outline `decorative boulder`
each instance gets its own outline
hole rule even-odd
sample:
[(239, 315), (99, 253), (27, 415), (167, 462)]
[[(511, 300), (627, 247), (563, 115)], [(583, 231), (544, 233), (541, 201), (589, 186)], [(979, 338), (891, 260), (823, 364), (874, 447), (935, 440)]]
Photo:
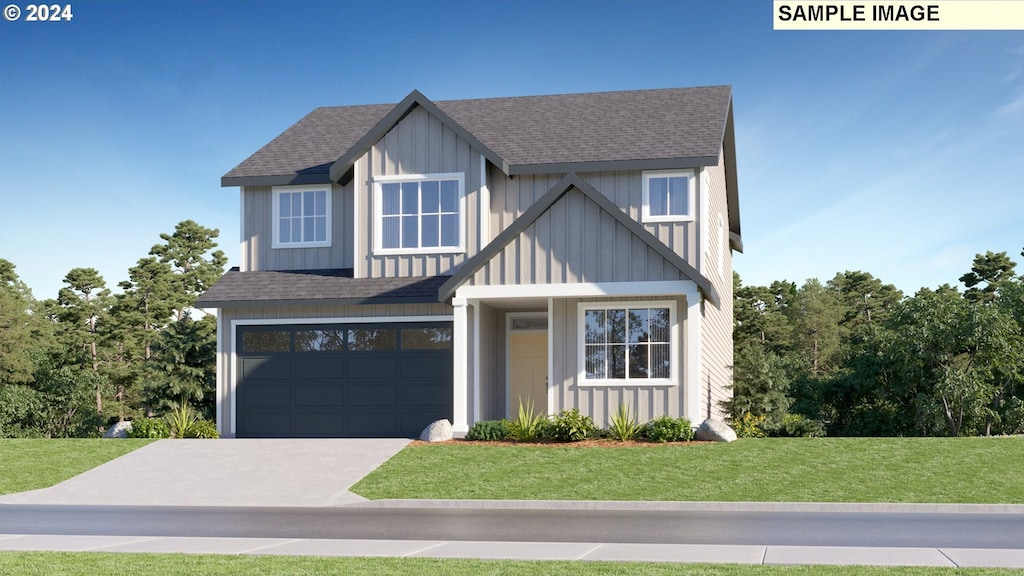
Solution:
[(420, 440), (427, 442), (441, 442), (453, 439), (453, 431), (451, 423), (446, 418), (432, 423), (424, 429), (420, 436)]
[(132, 421), (120, 421), (111, 426), (104, 434), (103, 438), (126, 438), (128, 433), (132, 428)]
[(702, 441), (729, 442), (736, 440), (737, 438), (735, 431), (722, 420), (710, 418), (701, 423), (694, 436), (695, 440)]

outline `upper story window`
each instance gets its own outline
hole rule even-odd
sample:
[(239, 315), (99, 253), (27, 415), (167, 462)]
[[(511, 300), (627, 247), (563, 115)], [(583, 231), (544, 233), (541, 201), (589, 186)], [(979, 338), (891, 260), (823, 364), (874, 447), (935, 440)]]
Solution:
[(281, 186), (273, 188), (273, 248), (330, 247), (331, 227), (330, 217), (331, 189), (330, 185), (316, 185), (312, 186)]
[(694, 220), (694, 197), (695, 179), (693, 170), (683, 170), (681, 171), (669, 171), (643, 172), (643, 201), (642, 218), (644, 222), (675, 221)]
[(375, 183), (375, 252), (418, 253), (463, 252), (464, 208), (464, 176), (460, 173), (445, 174), (377, 177)]

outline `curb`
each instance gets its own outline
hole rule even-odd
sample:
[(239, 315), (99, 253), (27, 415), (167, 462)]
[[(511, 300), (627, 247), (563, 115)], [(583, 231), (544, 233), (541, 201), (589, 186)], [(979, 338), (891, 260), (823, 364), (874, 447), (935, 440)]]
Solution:
[(943, 504), (921, 503), (849, 503), (807, 502), (689, 502), (667, 501), (583, 501), (561, 500), (450, 500), (382, 499), (351, 504), (346, 507), (383, 508), (531, 510), (666, 511), (701, 512), (785, 512), (808, 513), (904, 513), (939, 514), (1024, 514), (1024, 504)]

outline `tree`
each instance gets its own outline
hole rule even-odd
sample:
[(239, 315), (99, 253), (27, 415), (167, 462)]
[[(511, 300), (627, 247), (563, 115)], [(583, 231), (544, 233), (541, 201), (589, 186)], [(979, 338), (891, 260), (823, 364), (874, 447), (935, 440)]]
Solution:
[(149, 404), (161, 410), (178, 408), (184, 404), (188, 404), (202, 411), (207, 418), (212, 417), (215, 405), (216, 369), (216, 319), (210, 315), (196, 321), (187, 316), (164, 329), (154, 344), (155, 354), (149, 365), (146, 393)]
[(46, 325), (39, 317), (33, 314), (34, 301), (28, 288), (17, 276), (14, 264), (4, 259), (0, 259), (0, 385), (26, 383), (31, 381), (33, 368), (32, 354), (47, 338), (43, 335)]
[[(60, 307), (59, 315), (64, 331), (64, 341), (84, 354), (84, 360), (97, 377), (100, 371), (100, 345), (102, 337), (100, 331), (103, 323), (107, 320), (112, 299), (111, 293), (99, 272), (92, 268), (75, 268), (68, 272), (64, 279), (65, 286), (59, 290), (57, 302)], [(98, 378), (95, 384), (95, 404), (97, 414), (103, 415), (103, 380)]]
[(991, 415), (991, 407), (999, 388), (996, 378), (999, 368), (1020, 361), (1019, 336), (1011, 317), (997, 308), (941, 291), (923, 290), (897, 307), (890, 321), (893, 337), (888, 350), (893, 372), (916, 390), (919, 423), (925, 432), (936, 423), (945, 425), (946, 433), (955, 436), (982, 433)]
[(794, 348), (799, 358), (812, 377), (819, 377), (835, 369), (840, 357), (839, 322), (843, 315), (835, 292), (825, 287), (816, 279), (810, 279), (799, 289), (794, 303), (787, 308), (787, 314), (791, 319), (794, 331)]
[(843, 308), (842, 316), (839, 322), (844, 338), (855, 338), (862, 333), (865, 327), (885, 320), (889, 313), (902, 297), (902, 292), (892, 285), (883, 283), (869, 273), (860, 271), (846, 271), (838, 274), (826, 284), (828, 288), (835, 291)]
[(205, 256), (218, 245), (214, 240), (219, 236), (219, 230), (206, 228), (191, 220), (186, 220), (177, 224), (174, 234), (161, 233), (160, 238), (166, 243), (154, 245), (149, 253), (159, 258), (159, 262), (173, 265), (173, 278), (170, 283), (175, 287), (167, 301), (171, 308), (176, 311), (176, 318), (180, 320), (187, 316), (196, 299), (223, 275), (227, 259), (221, 250), (212, 251), (208, 260)]
[(1001, 290), (1013, 279), (1016, 263), (1010, 259), (1005, 251), (996, 253), (987, 251), (984, 255), (980, 254), (976, 255), (970, 272), (963, 275), (958, 279), (967, 287), (963, 297), (973, 301), (991, 302), (997, 299)]

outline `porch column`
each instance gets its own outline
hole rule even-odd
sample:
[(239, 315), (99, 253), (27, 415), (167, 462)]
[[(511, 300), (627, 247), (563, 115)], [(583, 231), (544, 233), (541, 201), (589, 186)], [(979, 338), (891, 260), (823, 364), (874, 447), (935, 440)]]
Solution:
[(453, 323), (453, 420), (452, 424), (454, 433), (461, 436), (468, 432), (468, 340), (469, 336), (468, 323), (468, 303), (466, 299), (455, 297), (452, 302), (454, 312)]
[(684, 379), (684, 416), (691, 421), (692, 425), (696, 426), (703, 422), (700, 408), (701, 390), (701, 363), (700, 346), (702, 318), (701, 309), (701, 303), (702, 299), (699, 292), (694, 291), (685, 294), (687, 306), (684, 361), (685, 370)]

